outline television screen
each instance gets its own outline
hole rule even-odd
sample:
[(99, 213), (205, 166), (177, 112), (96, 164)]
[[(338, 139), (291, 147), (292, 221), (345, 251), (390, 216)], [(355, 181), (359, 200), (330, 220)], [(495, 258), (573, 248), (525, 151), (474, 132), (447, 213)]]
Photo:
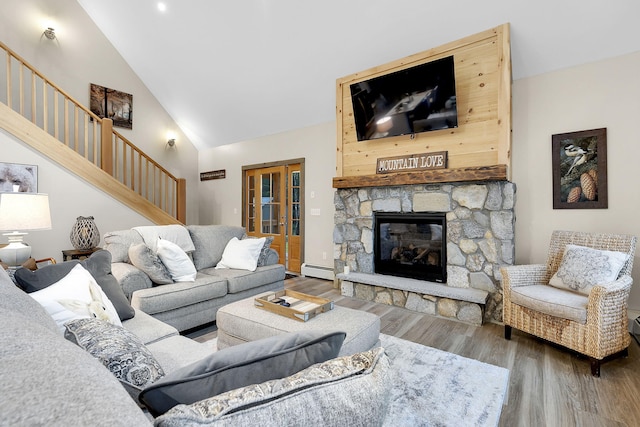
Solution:
[(440, 59), (350, 85), (358, 142), (359, 141), (458, 127), (454, 65), (453, 56)]

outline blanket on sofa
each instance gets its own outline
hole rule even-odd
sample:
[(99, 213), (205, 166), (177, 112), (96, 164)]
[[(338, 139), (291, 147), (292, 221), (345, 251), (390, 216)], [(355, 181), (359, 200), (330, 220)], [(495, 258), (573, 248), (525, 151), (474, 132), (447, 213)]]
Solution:
[(176, 224), (170, 224), (172, 225), (156, 226), (143, 226), (133, 227), (132, 229), (139, 233), (143, 239), (146, 245), (152, 249), (154, 253), (157, 252), (157, 242), (158, 238), (170, 241), (176, 244), (184, 251), (188, 253), (195, 250), (194, 244), (186, 227)]

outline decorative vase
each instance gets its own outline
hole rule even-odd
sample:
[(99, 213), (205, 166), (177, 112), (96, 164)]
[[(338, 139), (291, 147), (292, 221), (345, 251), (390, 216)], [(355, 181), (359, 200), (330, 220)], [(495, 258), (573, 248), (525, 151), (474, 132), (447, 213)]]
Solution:
[(71, 243), (76, 250), (86, 250), (94, 248), (100, 243), (100, 236), (99, 231), (94, 221), (94, 216), (85, 217), (79, 216), (71, 231), (70, 236)]

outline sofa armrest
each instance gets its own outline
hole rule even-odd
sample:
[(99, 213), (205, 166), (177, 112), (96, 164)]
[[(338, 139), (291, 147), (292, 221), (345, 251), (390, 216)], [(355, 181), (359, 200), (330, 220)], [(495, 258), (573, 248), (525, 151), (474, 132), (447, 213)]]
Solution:
[(116, 262), (111, 264), (112, 275), (117, 279), (125, 294), (130, 301), (134, 291), (142, 289), (150, 288), (152, 287), (152, 283), (149, 277), (141, 270), (131, 264), (120, 262)]

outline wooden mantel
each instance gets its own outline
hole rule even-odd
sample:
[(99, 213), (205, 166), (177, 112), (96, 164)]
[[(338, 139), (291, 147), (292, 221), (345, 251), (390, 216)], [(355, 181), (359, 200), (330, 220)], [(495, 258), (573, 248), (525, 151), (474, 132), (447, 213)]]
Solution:
[(403, 172), (383, 174), (339, 177), (333, 178), (333, 188), (352, 188), (405, 185), (456, 182), (499, 181), (508, 180), (507, 171), (507, 165), (496, 165), (492, 166), (470, 167), (462, 168), (431, 170), (411, 172)]

